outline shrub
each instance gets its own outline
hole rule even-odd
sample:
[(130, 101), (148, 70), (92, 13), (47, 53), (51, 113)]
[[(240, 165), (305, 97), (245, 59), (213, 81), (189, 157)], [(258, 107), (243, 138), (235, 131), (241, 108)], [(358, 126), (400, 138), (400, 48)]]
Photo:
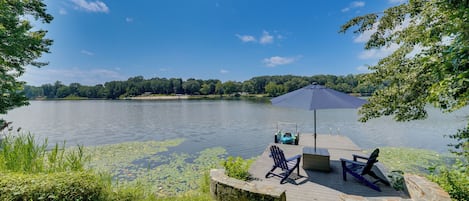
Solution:
[(469, 171), (467, 167), (468, 165), (467, 161), (457, 160), (451, 167), (441, 166), (431, 168), (431, 173), (429, 176), (430, 180), (437, 183), (447, 192), (448, 192), (452, 199), (456, 200), (465, 201), (469, 201)]
[(103, 183), (98, 175), (88, 172), (69, 172), (47, 173), (32, 174), (24, 173), (14, 173), (13, 172), (0, 174), (0, 200), (104, 200), (106, 196)]
[(400, 170), (394, 170), (389, 173), (388, 177), (392, 187), (396, 190), (399, 191), (399, 190), (403, 190), (405, 185), (404, 176), (404, 172)]
[(226, 173), (229, 177), (231, 177), (245, 181), (250, 179), (250, 175), (248, 171), (249, 168), (253, 161), (253, 159), (244, 160), (243, 158), (239, 157), (235, 157), (229, 156), (223, 163)]

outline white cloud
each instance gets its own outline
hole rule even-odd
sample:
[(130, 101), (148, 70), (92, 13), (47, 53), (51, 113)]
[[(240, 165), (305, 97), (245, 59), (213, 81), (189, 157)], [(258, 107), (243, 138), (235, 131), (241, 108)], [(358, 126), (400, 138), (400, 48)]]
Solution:
[[(379, 26), (379, 21), (374, 24), (373, 25), (372, 29), (366, 31), (360, 34), (356, 37), (355, 37), (353, 41), (357, 43), (362, 43), (366, 42), (370, 39), (371, 35), (377, 31), (377, 27)], [(398, 31), (402, 31), (405, 28), (409, 26), (411, 22), (410, 18), (406, 17), (402, 23), (402, 24), (396, 26), (392, 31), (388, 31), (387, 34), (394, 33)]]
[(355, 69), (357, 69), (357, 71), (362, 72), (369, 72), (368, 66), (362, 65), (363, 66), (359, 66)]
[(225, 69), (221, 69), (220, 72), (221, 74), (225, 74), (229, 73), (229, 71)]
[(266, 66), (270, 67), (274, 67), (280, 65), (284, 65), (292, 63), (299, 59), (299, 57), (286, 57), (274, 56), (272, 57), (263, 59), (263, 61), (262, 61)]
[(347, 12), (351, 9), (348, 7), (341, 9), (341, 12)]
[(394, 4), (400, 4), (406, 2), (406, 0), (388, 0), (389, 3)]
[(352, 42), (359, 43), (364, 43), (368, 41), (373, 33), (376, 31), (373, 30), (370, 30), (366, 31), (360, 34), (352, 40), (354, 41)]
[(363, 7), (365, 6), (365, 2), (363, 1), (353, 1), (355, 2), (351, 2), (349, 6), (345, 8), (341, 9), (341, 12), (347, 12), (351, 10), (351, 9), (360, 8), (358, 7)]
[(237, 36), (241, 41), (246, 43), (247, 42), (255, 42), (257, 41), (254, 36), (248, 35), (244, 35), (236, 34), (236, 38)]
[(134, 21), (134, 19), (130, 17), (126, 17), (125, 20), (126, 22), (130, 23)]
[(80, 53), (90, 56), (93, 56), (94, 54), (95, 53), (85, 50), (81, 50)]
[(270, 32), (264, 31), (263, 32), (262, 37), (261, 37), (259, 42), (262, 44), (268, 44), (273, 43), (274, 38), (273, 36), (268, 33)]
[(77, 7), (78, 9), (82, 9), (86, 11), (93, 12), (100, 12), (107, 13), (109, 12), (109, 8), (107, 6), (104, 2), (98, 0), (93, 2), (88, 2), (85, 0), (71, 0)]
[[(399, 48), (399, 45), (395, 44), (392, 44), (388, 47), (381, 47), (380, 49), (376, 49), (366, 50), (361, 52), (358, 57), (365, 60), (368, 59), (380, 59), (385, 57), (388, 56)], [(360, 34), (355, 38), (354, 38), (353, 42), (358, 43), (364, 43), (368, 41), (373, 33), (375, 33), (380, 22), (376, 22), (371, 30), (366, 31)], [(401, 31), (405, 28), (411, 23), (409, 18), (405, 18), (402, 24), (395, 27), (392, 31), (388, 31), (386, 35), (389, 34), (399, 31)], [(411, 56), (415, 55), (415, 53), (412, 53)], [(418, 52), (418, 47), (417, 50)]]
[(367, 50), (361, 52), (358, 57), (361, 59), (367, 60), (368, 59), (380, 59), (385, 57), (388, 56), (399, 48), (399, 45), (395, 44), (392, 44), (388, 47), (384, 47), (379, 49), (375, 49)]
[(357, 37), (354, 38), (353, 42), (358, 43), (363, 43), (367, 42), (370, 38), (372, 34), (376, 32), (379, 22), (378, 22), (374, 24), (372, 29), (370, 30), (365, 31), (357, 36)]
[(281, 40), (285, 38), (283, 35), (276, 33), (278, 31), (274, 31), (274, 34), (270, 34), (269, 32), (264, 30), (259, 38), (260, 39), (258, 39), (252, 35), (246, 35), (236, 34), (235, 36), (245, 43), (249, 42), (263, 44), (263, 45), (268, 44), (274, 43), (275, 38)]
[(58, 80), (66, 84), (72, 83), (76, 82), (85, 85), (90, 85), (103, 84), (108, 81), (121, 80), (125, 80), (128, 76), (121, 75), (119, 72), (111, 70), (99, 68), (97, 69), (80, 69), (76, 68), (70, 69), (61, 69), (49, 67), (40, 68), (32, 67), (27, 67), (25, 74), (19, 80), (26, 81), (28, 85), (39, 86), (43, 84), (52, 83)]
[(364, 7), (365, 6), (365, 2), (361, 1), (355, 1), (351, 3), (351, 8)]
[(60, 8), (59, 10), (59, 14), (62, 15), (66, 15), (67, 13), (67, 12), (64, 8)]

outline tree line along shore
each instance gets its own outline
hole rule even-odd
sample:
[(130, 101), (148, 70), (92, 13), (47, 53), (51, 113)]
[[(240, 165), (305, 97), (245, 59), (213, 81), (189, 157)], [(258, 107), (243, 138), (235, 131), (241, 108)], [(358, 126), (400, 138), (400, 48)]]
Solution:
[(190, 78), (186, 80), (179, 78), (156, 78), (146, 79), (142, 76), (132, 77), (124, 81), (112, 81), (92, 86), (83, 85), (79, 83), (70, 83), (68, 86), (59, 81), (52, 84), (44, 84), (40, 86), (34, 86), (26, 85), (22, 92), (30, 99), (134, 99), (183, 99), (196, 98), (201, 96), (206, 97), (214, 97), (210, 95), (216, 95), (221, 96), (225, 95), (232, 96), (248, 95), (276, 96), (293, 91), (312, 83), (317, 83), (342, 92), (356, 94), (360, 96), (367, 96), (373, 93), (378, 87), (362, 81), (365, 74), (354, 75), (350, 74), (345, 76), (327, 75), (301, 76), (289, 75), (265, 76), (258, 76), (242, 82), (236, 81), (229, 81), (223, 82), (217, 79), (210, 79), (206, 80)]

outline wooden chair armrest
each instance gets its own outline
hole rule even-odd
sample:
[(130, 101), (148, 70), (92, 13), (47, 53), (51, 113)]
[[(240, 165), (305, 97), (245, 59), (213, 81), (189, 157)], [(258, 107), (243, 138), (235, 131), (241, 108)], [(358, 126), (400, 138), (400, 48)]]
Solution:
[(355, 161), (346, 159), (340, 158), (342, 165), (345, 165), (345, 163), (351, 163), (356, 165), (360, 165), (363, 166), (367, 164), (359, 161)]
[(367, 160), (370, 158), (362, 156), (354, 154), (353, 155), (353, 160), (356, 161), (357, 161), (357, 158)]
[(286, 159), (286, 161), (290, 161), (293, 160), (298, 159), (302, 156), (300, 155), (296, 155), (290, 158)]

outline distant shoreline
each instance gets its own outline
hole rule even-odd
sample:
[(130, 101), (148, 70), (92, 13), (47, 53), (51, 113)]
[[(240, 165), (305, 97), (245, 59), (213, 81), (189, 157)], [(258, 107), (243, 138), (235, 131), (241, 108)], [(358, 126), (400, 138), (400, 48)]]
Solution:
[(163, 96), (157, 95), (159, 96), (146, 96), (128, 97), (127, 97), (123, 99), (134, 100), (175, 100), (184, 99), (188, 99), (191, 97), (188, 95), (179, 95), (167, 96)]
[[(243, 99), (258, 100), (262, 100), (269, 101), (271, 97), (270, 97), (265, 94), (255, 94), (231, 95), (189, 95), (185, 94), (169, 95), (149, 94), (151, 95), (143, 95), (132, 97), (121, 97), (116, 99), (94, 98), (90, 98), (74, 96), (71, 96), (63, 98), (53, 98), (39, 97), (32, 99), (28, 100), (41, 101), (50, 101), (71, 100), (75, 101), (88, 100), (198, 100), (205, 99), (214, 100), (227, 99), (234, 100)], [(367, 99), (370, 96), (360, 96), (356, 94), (352, 94), (354, 96)]]

